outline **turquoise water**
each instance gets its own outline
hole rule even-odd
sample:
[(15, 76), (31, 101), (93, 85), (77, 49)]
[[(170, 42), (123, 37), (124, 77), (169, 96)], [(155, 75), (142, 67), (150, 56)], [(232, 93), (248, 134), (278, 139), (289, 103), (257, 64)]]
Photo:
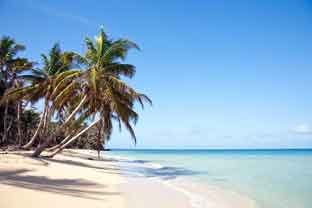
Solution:
[(211, 184), (243, 194), (255, 200), (259, 208), (312, 208), (312, 150), (126, 150), (114, 150), (108, 154), (120, 156), (124, 156), (136, 159), (138, 163), (145, 163), (148, 161), (160, 164), (163, 166), (160, 170), (153, 173), (149, 176), (159, 176), (169, 180), (180, 177), (189, 178), (202, 184)]

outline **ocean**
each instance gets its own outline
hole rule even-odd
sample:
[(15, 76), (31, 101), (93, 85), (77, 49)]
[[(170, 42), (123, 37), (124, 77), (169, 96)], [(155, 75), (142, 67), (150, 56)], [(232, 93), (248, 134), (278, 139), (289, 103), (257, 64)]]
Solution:
[[(147, 177), (160, 179), (166, 181), (189, 181), (202, 187), (207, 186), (217, 187), (223, 190), (228, 190), (247, 197), (253, 200), (258, 208), (312, 208), (312, 149), (288, 149), (286, 150), (114, 150), (108, 153), (114, 156), (129, 158), (136, 165), (136, 171)], [(191, 186), (184, 185), (183, 188), (187, 189)], [(179, 186), (180, 182), (174, 184)], [(206, 198), (202, 193), (201, 197)], [(196, 188), (191, 190), (196, 192)], [(206, 207), (199, 205), (196, 207)]]

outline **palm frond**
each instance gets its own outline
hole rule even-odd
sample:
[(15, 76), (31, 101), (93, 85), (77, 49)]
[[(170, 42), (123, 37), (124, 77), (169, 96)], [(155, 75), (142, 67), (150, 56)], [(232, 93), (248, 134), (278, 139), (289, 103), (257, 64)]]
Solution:
[(105, 66), (103, 70), (104, 70), (108, 73), (109, 73), (113, 74), (117, 76), (122, 75), (131, 78), (135, 75), (136, 69), (135, 71), (135, 66), (128, 64), (124, 64), (114, 63), (107, 66)]
[(121, 39), (112, 43), (110, 47), (107, 49), (103, 55), (103, 58), (104, 62), (108, 62), (113, 61), (119, 58), (123, 60), (125, 60), (127, 54), (130, 49), (135, 49), (140, 50), (139, 46), (133, 42), (129, 40), (125, 39)]

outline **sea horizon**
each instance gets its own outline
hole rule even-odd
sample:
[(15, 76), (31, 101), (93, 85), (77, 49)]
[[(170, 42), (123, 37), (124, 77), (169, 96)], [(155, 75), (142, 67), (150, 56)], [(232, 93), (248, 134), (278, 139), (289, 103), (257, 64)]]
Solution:
[(274, 151), (293, 150), (311, 150), (312, 152), (312, 147), (307, 147), (309, 148), (303, 147), (284, 148), (137, 148), (133, 147), (135, 148), (107, 148), (108, 150), (115, 151), (126, 151), (147, 150), (186, 150), (203, 150), (203, 151), (207, 150), (212, 151), (217, 150), (221, 150), (238, 151), (257, 151), (270, 150)]

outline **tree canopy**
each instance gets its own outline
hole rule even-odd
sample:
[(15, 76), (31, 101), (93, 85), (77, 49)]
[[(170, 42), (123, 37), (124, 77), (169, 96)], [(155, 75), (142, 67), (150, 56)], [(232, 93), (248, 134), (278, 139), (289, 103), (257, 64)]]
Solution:
[[(89, 37), (85, 37), (86, 52), (82, 55), (72, 51), (62, 51), (59, 43), (55, 43), (48, 54), (42, 54), (42, 64), (39, 68), (32, 62), (17, 56), (18, 52), (26, 48), (22, 45), (18, 44), (12, 39), (4, 36), (0, 41), (0, 97), (0, 113), (4, 119), (0, 125), (2, 137), (1, 146), (14, 145), (18, 148), (30, 149), (36, 147), (33, 153), (33, 157), (38, 157), (43, 152), (49, 152), (45, 155), (52, 157), (66, 148), (75, 146), (100, 149), (104, 143), (110, 139), (113, 130), (114, 122), (118, 125), (120, 130), (123, 125), (130, 134), (135, 144), (136, 137), (133, 127), (140, 115), (134, 110), (136, 101), (144, 108), (144, 103), (152, 103), (148, 96), (137, 91), (124, 81), (124, 77), (131, 78), (136, 74), (135, 66), (125, 62), (129, 50), (139, 50), (138, 44), (126, 39), (112, 39), (101, 29), (93, 42)], [(45, 102), (40, 116), (32, 110), (27, 109), (27, 106), (35, 104), (41, 100)], [(12, 125), (17, 127), (19, 134), (23, 134), (23, 140), (15, 141), (11, 132)], [(22, 127), (29, 125), (27, 132), (21, 131)]]

